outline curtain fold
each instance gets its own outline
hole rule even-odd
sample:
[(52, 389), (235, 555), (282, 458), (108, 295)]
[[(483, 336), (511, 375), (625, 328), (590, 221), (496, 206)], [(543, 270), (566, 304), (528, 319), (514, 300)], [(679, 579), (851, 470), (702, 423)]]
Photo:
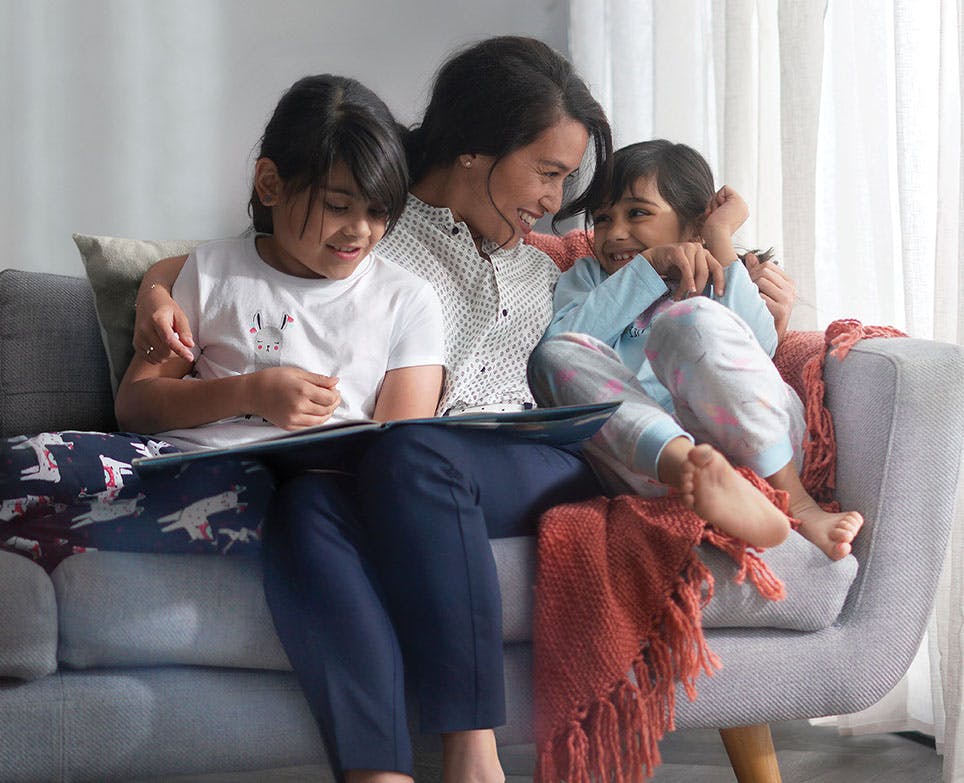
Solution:
[[(588, 79), (612, 119), (618, 145), (660, 136), (692, 145), (704, 154), (721, 184), (733, 185), (747, 200), (752, 216), (737, 238), (743, 246), (774, 246), (798, 286), (792, 328), (820, 329), (839, 316), (895, 326), (914, 336), (961, 344), (964, 339), (964, 275), (960, 264), (964, 243), (964, 141), (962, 65), (964, 61), (964, 0), (830, 0), (820, 4), (787, 0), (639, 0), (571, 0), (570, 41), (574, 64)], [(837, 719), (842, 731), (850, 733), (910, 730), (932, 733), (944, 755), (944, 781), (964, 781), (964, 501), (962, 497), (928, 635), (907, 675), (885, 699), (866, 711)]]

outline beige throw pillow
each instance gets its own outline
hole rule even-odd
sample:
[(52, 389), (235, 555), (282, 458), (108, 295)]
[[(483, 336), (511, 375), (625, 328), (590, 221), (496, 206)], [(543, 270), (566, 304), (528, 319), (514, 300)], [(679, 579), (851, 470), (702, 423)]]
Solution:
[(132, 341), (135, 314), (134, 305), (138, 286), (146, 270), (155, 262), (163, 258), (189, 253), (200, 242), (189, 240), (144, 240), (73, 234), (73, 239), (79, 250), (92, 288), (99, 325), (110, 368), (112, 387), (115, 393), (134, 352)]

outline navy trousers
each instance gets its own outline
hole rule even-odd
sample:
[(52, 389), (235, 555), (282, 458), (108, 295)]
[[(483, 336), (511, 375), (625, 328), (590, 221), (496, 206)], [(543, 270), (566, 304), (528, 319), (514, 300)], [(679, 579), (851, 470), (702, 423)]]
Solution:
[(341, 780), (346, 769), (390, 770), (411, 774), (413, 761), (405, 707), (406, 679), (417, 697), (421, 731), (435, 733), (494, 727), (505, 722), (500, 594), (489, 539), (533, 533), (540, 514), (552, 506), (601, 493), (593, 474), (578, 453), (490, 432), (461, 431), (412, 425), (389, 430), (362, 453), (354, 476), (306, 472), (281, 481), (267, 515), (263, 538), (266, 594), (278, 633), (319, 725), (333, 769)]

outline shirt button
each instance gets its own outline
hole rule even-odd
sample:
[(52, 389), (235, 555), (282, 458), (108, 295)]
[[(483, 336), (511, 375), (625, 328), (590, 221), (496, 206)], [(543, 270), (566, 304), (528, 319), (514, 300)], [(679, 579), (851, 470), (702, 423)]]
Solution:
[(451, 234), (454, 236), (458, 235), (460, 232), (460, 230), (458, 226), (454, 226), (451, 230)]
[(484, 373), (486, 370), (485, 366), (484, 368), (483, 366), (480, 371), (482, 373)]
[(507, 309), (503, 309), (502, 312), (503, 317), (507, 316), (508, 312), (508, 310)]

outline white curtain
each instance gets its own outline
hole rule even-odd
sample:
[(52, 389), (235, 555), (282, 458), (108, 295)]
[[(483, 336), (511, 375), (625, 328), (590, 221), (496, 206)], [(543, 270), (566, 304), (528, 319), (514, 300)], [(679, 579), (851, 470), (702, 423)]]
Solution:
[[(753, 214), (738, 237), (743, 245), (773, 246), (797, 284), (798, 297), (791, 325), (799, 329), (821, 329), (837, 317), (855, 317), (867, 324), (891, 324), (914, 336), (958, 343), (964, 340), (964, 271), (962, 79), (964, 0), (830, 0), (824, 3), (778, 0), (570, 0), (570, 44), (573, 61), (610, 113), (618, 145), (658, 136), (687, 143), (704, 152), (718, 178), (744, 194)], [(883, 701), (862, 713), (837, 719), (844, 732), (916, 730), (934, 734), (944, 757), (944, 781), (964, 781), (964, 678), (964, 502), (962, 498), (928, 636), (907, 676)]]

